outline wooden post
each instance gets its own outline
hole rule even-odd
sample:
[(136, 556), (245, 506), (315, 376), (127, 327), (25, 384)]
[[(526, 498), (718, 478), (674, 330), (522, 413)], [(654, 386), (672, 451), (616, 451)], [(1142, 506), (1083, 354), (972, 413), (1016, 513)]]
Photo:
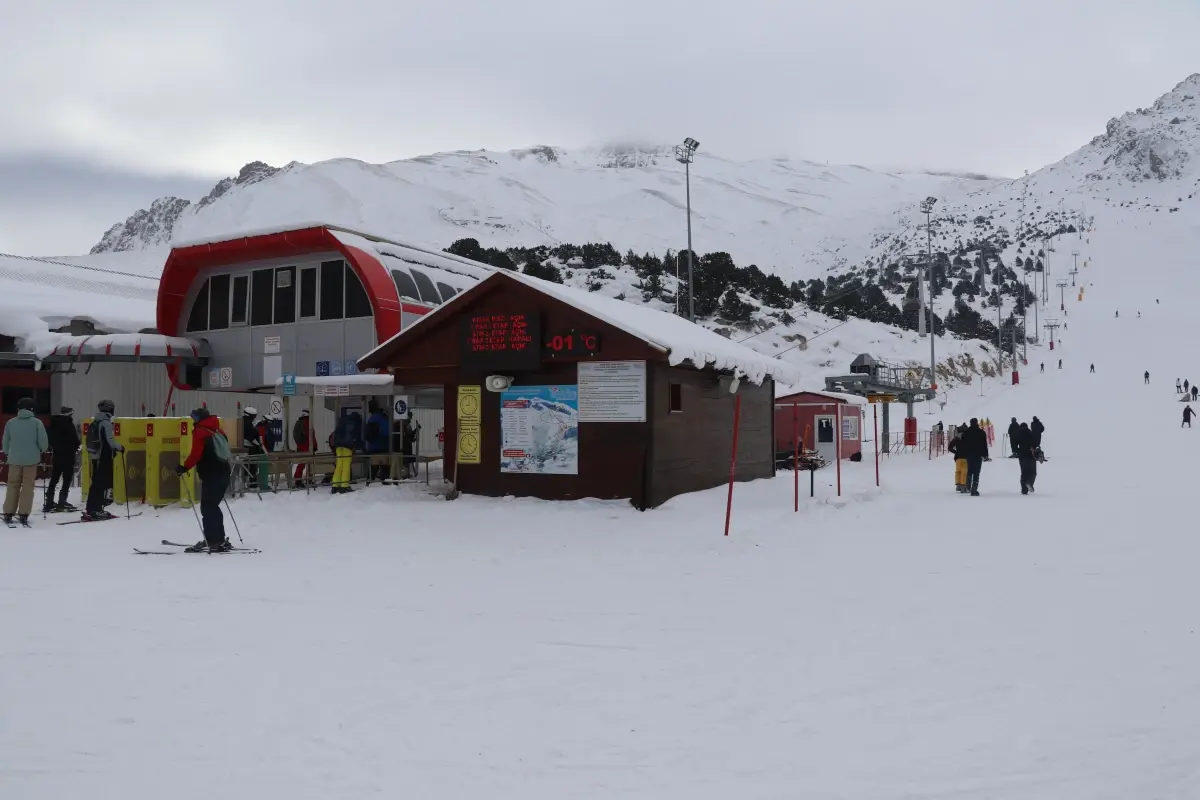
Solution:
[(727, 506), (724, 535), (728, 537), (731, 517), (733, 490), (736, 468), (736, 461), (740, 416), (741, 394), (736, 394), (735, 398), (734, 419), (729, 483), (727, 499)]

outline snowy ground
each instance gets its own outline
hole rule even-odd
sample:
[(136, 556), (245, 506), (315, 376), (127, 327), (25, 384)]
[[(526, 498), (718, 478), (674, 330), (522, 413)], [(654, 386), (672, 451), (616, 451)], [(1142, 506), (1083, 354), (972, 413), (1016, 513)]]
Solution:
[(1062, 372), (1040, 351), (1018, 388), (966, 387), (954, 396), (943, 418), (1040, 416), (1048, 426), (1037, 494), (1019, 496), (1016, 461), (997, 458), (984, 468), (981, 499), (954, 494), (951, 462), (907, 454), (883, 462), (883, 491), (873, 489), (873, 463), (846, 465), (846, 498), (832, 497), (832, 469), (819, 474), (818, 499), (791, 513), (791, 482), (785, 478), (738, 486), (732, 536), (722, 538), (723, 490), (680, 498), (642, 515), (619, 502), (439, 501), (415, 489), (238, 501), (232, 506), (247, 541), (267, 551), (253, 556), (133, 557), (130, 547), (197, 537), (191, 511), (176, 510), (93, 526), (51, 527), (0, 534), (0, 666), (0, 796), (7, 798), (514, 798), (1004, 798), (1008, 800), (1195, 798), (1200, 792), (1200, 585), (1191, 498), (1196, 431), (1180, 431), (1173, 381), (1191, 358), (1188, 311), (1176, 297), (1196, 297), (1193, 273), (1178, 271), (1168, 285), (1122, 277), (1134, 253), (1098, 254), (1096, 235), (1086, 303), (1071, 305)]

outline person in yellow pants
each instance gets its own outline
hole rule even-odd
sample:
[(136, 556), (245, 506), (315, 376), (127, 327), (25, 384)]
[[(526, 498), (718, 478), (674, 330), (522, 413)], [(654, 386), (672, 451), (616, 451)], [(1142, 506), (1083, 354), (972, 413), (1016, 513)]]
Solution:
[(354, 492), (350, 485), (352, 476), (352, 460), (354, 451), (362, 446), (362, 422), (361, 415), (344, 408), (336, 425), (333, 436), (333, 442), (336, 457), (334, 474), (332, 484), (332, 493), (337, 494)]
[(965, 457), (959, 457), (957, 451), (961, 438), (966, 426), (959, 426), (954, 429), (951, 439), (947, 446), (948, 451), (955, 455), (955, 487), (957, 492), (963, 493), (967, 491), (967, 461)]

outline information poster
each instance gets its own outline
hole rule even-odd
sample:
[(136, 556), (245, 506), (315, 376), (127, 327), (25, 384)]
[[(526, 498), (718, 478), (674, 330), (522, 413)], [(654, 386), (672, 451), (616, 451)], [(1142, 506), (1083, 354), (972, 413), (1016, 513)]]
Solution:
[(854, 416), (842, 417), (842, 432), (843, 440), (857, 440), (859, 437), (859, 421), (858, 412), (856, 409), (851, 412)]
[(647, 421), (646, 410), (647, 381), (645, 361), (609, 361), (578, 363), (579, 418), (580, 422), (643, 422)]
[(457, 410), (458, 414), (458, 429), (457, 464), (481, 464), (481, 411), (482, 387), (478, 385), (459, 385), (458, 390)]
[(555, 474), (577, 475), (578, 469), (579, 392), (576, 385), (515, 386), (501, 393), (501, 473)]

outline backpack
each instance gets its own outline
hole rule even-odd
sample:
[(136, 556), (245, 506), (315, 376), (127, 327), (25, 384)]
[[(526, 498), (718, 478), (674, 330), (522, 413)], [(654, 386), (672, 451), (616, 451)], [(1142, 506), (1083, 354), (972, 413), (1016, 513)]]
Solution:
[(219, 431), (214, 431), (209, 438), (212, 448), (213, 455), (222, 462), (229, 462), (231, 458), (231, 450), (227, 439), (223, 433)]
[(377, 419), (372, 418), (368, 421), (366, 426), (365, 437), (368, 442), (375, 442), (381, 437), (381, 430)]
[(101, 442), (98, 422), (94, 421), (89, 427), (86, 436), (86, 449), (91, 456), (96, 457), (99, 455), (101, 448)]

